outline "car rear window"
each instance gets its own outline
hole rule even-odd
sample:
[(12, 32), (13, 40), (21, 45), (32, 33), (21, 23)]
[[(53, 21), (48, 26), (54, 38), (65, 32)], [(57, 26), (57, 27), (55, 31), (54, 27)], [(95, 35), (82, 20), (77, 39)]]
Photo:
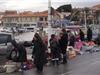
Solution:
[(11, 35), (4, 34), (0, 34), (0, 44), (4, 43), (11, 42), (12, 38), (11, 40)]

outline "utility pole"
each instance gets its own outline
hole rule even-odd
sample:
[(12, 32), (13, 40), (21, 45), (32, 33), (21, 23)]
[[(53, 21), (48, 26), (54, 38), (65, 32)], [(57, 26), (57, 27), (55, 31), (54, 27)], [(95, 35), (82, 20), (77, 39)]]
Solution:
[(87, 30), (87, 22), (86, 11), (84, 11), (84, 15), (85, 27), (86, 32)]
[(51, 35), (52, 31), (51, 28), (52, 30), (51, 25), (51, 18), (52, 20), (51, 13), (51, 0), (48, 0), (48, 48), (50, 46), (49, 42)]
[(94, 12), (92, 10), (93, 22), (93, 26), (95, 23), (95, 19)]

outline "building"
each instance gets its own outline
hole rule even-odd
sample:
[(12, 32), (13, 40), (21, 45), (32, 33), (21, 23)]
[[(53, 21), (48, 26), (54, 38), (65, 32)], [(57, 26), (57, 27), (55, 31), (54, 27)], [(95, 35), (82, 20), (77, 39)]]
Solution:
[(94, 6), (90, 9), (93, 11), (94, 16), (94, 20), (96, 24), (100, 24), (100, 4)]
[[(19, 13), (18, 13), (14, 11), (6, 11), (4, 17), (3, 15), (2, 21), (4, 26), (9, 26), (7, 27), (11, 26), (10, 27), (12, 26), (17, 27), (30, 26), (44, 27), (47, 27), (48, 23), (48, 11), (36, 12), (27, 11)], [(52, 16), (54, 20), (55, 18), (55, 20), (60, 18), (61, 17), (57, 14), (56, 10)]]
[(2, 20), (3, 15), (4, 17), (4, 12), (0, 12), (0, 25), (1, 27), (3, 25)]
[(27, 12), (17, 13), (12, 13), (12, 11), (10, 12), (6, 13), (8, 12), (6, 12), (2, 19), (4, 27), (5, 26), (9, 26), (7, 27), (11, 26), (9, 27), (14, 26), (19, 27), (32, 25), (36, 25), (37, 24), (37, 20), (36, 16), (32, 13), (27, 13), (29, 12), (25, 13)]
[(6, 15), (13, 14), (17, 14), (17, 11), (15, 10), (7, 10), (3, 13)]

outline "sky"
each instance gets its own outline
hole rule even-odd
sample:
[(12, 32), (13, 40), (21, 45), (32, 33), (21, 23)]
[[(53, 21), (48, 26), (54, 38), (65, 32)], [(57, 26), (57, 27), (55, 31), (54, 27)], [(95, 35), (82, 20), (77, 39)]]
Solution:
[[(10, 10), (25, 11), (41, 11), (49, 9), (48, 8), (48, 0), (0, 0), (0, 11)], [(72, 4), (73, 9), (75, 6), (76, 8), (79, 7), (91, 7), (97, 4), (100, 4), (100, 0), (51, 0), (51, 4), (55, 9), (60, 6), (63, 5), (68, 4)]]

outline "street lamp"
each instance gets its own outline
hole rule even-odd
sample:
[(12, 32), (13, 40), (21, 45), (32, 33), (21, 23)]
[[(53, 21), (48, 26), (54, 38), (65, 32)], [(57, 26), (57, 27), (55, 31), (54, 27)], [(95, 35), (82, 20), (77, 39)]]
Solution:
[(51, 0), (48, 0), (48, 48), (50, 46), (49, 42), (51, 35), (51, 30), (52, 32), (51, 28), (52, 30), (51, 25)]
[(85, 27), (86, 32), (87, 30), (87, 20), (86, 15), (86, 11), (84, 11), (84, 15)]

